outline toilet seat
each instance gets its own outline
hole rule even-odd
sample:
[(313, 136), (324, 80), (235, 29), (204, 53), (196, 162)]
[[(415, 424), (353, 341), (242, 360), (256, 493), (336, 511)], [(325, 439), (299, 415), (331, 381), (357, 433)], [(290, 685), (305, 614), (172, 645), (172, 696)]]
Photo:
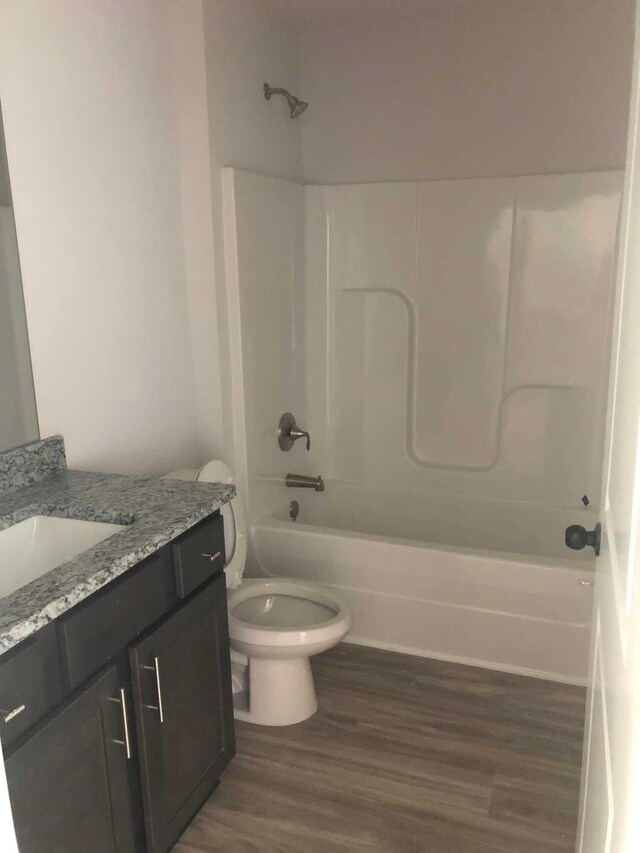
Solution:
[[(281, 647), (305, 647), (324, 643), (345, 635), (350, 627), (350, 612), (348, 604), (334, 590), (309, 582), (283, 578), (245, 579), (240, 587), (231, 593), (228, 602), (230, 638), (252, 646)], [(258, 620), (252, 621), (251, 608), (241, 607), (252, 600), (266, 597), (281, 599), (273, 604), (278, 611), (269, 624), (260, 624)], [(286, 599), (299, 599), (320, 606), (315, 611), (311, 623), (295, 624), (301, 609), (293, 602), (289, 605)], [(321, 616), (320, 608), (326, 608), (328, 618), (317, 621), (316, 616)], [(260, 610), (260, 602), (256, 608), (256, 615)]]

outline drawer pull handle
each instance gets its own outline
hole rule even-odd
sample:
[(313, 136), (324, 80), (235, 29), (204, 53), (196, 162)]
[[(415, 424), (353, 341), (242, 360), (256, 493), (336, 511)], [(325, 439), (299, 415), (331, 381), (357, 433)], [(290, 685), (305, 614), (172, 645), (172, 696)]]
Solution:
[(119, 745), (125, 746), (126, 754), (128, 761), (132, 757), (127, 713), (125, 692), (123, 688), (120, 688), (120, 698), (114, 697), (109, 697), (111, 701), (121, 704), (124, 732), (124, 741), (119, 739), (114, 739), (113, 742)]
[(13, 719), (26, 710), (26, 705), (22, 704), (12, 710), (8, 711), (0, 708), (0, 714), (3, 714), (3, 723), (9, 723)]
[(159, 661), (159, 657), (154, 657), (154, 666), (143, 665), (144, 670), (155, 671), (156, 684), (157, 688), (158, 706), (150, 705), (143, 706), (152, 710), (157, 710), (159, 714), (160, 723), (164, 722), (163, 708)]
[(205, 553), (201, 554), (201, 556), (207, 559), (211, 562), (215, 562), (217, 560), (222, 556), (222, 552), (218, 551), (217, 553), (211, 554)]

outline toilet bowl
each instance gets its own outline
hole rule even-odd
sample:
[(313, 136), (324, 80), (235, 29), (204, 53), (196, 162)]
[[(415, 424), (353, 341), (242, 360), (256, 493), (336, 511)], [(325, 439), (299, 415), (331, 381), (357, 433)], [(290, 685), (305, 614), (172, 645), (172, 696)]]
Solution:
[(345, 637), (351, 625), (350, 608), (335, 592), (319, 585), (286, 578), (270, 579), (246, 579), (228, 598), (229, 626), (232, 647), (247, 656), (249, 668), (249, 710), (237, 712), (238, 718), (266, 725), (286, 725), (300, 722), (314, 714), (318, 707), (309, 658), (314, 655), (329, 649)]
[[(283, 726), (301, 722), (314, 714), (318, 706), (309, 658), (334, 646), (345, 637), (352, 625), (348, 603), (334, 590), (316, 583), (287, 578), (269, 578), (243, 579), (247, 548), (247, 526), (241, 499), (237, 496), (220, 509), (224, 524), (227, 561), (225, 568), (228, 596), (228, 612), (234, 691), (234, 715), (238, 719), (262, 725)], [(199, 470), (183, 469), (168, 474), (165, 478), (232, 483), (232, 474), (224, 463), (214, 459)]]

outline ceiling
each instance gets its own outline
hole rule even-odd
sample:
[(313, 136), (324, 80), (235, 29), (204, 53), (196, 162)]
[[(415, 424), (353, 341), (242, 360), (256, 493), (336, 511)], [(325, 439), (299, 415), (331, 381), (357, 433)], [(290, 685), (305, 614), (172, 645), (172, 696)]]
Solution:
[(388, 22), (396, 20), (419, 17), (434, 10), (470, 6), (483, 0), (258, 0), (282, 20), (300, 30), (339, 26), (361, 23)]

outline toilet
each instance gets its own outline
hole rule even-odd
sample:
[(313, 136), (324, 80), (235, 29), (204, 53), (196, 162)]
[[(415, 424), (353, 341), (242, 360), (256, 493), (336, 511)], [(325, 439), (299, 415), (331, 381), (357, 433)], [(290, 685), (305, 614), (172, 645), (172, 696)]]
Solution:
[[(315, 583), (289, 578), (273, 578), (243, 579), (247, 550), (248, 533), (245, 512), (238, 495), (219, 510), (223, 519), (227, 560), (225, 568), (234, 694), (234, 715), (237, 719), (269, 726), (284, 726), (301, 722), (314, 714), (318, 706), (309, 658), (334, 646), (345, 637), (351, 626), (350, 606), (334, 590)], [(166, 475), (166, 479), (232, 483), (232, 473), (222, 461), (212, 460), (199, 469), (181, 469)]]

